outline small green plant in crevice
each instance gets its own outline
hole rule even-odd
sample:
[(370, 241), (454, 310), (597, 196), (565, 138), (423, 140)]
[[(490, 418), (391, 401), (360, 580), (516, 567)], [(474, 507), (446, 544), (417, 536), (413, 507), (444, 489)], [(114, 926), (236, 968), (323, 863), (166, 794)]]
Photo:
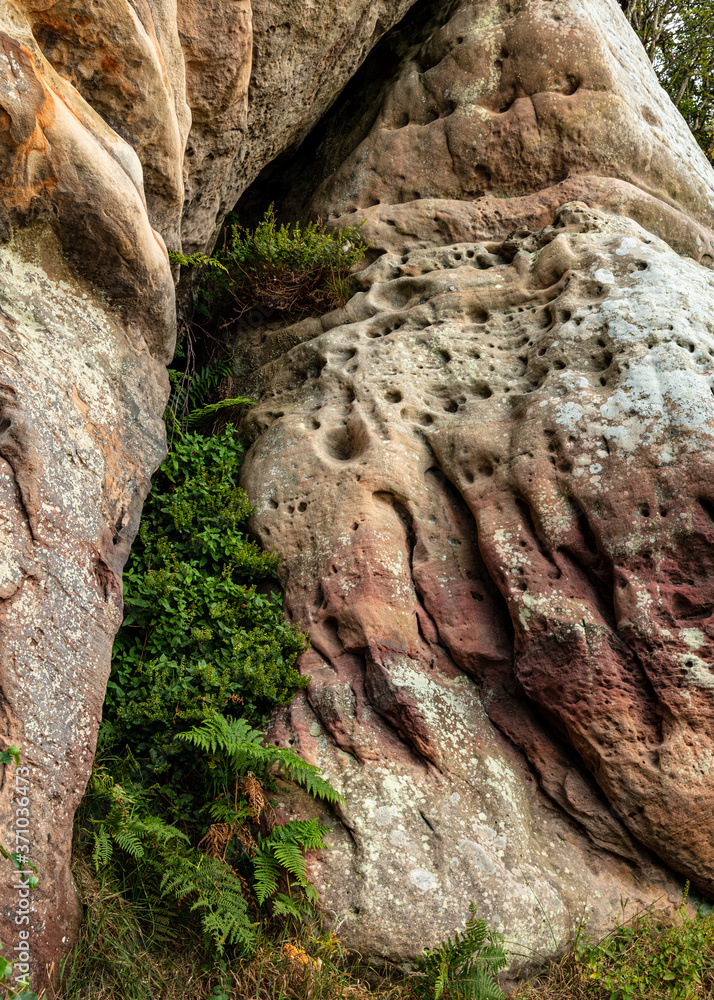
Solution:
[(186, 367), (184, 371), (173, 368), (168, 369), (171, 386), (170, 398), (164, 413), (164, 420), (171, 446), (175, 436), (198, 430), (214, 419), (220, 411), (238, 406), (252, 405), (252, 401), (244, 397), (214, 398), (220, 389), (221, 383), (226, 384), (232, 375), (232, 362), (230, 358), (217, 358), (196, 371), (193, 364), (194, 358), (192, 349), (188, 359), (182, 345), (178, 345), (175, 359), (185, 359)]
[(317, 222), (278, 225), (272, 205), (254, 230), (246, 229), (236, 223), (229, 224), (224, 231), (224, 241), (211, 257), (201, 254), (188, 257), (172, 251), (171, 259), (176, 263), (195, 269), (194, 306), (200, 317), (211, 318), (218, 314), (237, 324), (246, 314), (258, 309), (263, 317), (293, 321), (308, 315), (320, 314), (345, 304), (350, 294), (350, 272), (363, 258), (367, 248), (357, 227), (331, 231)]
[(507, 965), (507, 956), (501, 935), (489, 929), (485, 921), (476, 916), (476, 906), (472, 903), (470, 907), (471, 915), (462, 933), (456, 932), (453, 938), (449, 937), (434, 949), (426, 950), (415, 964), (416, 977), (412, 983), (416, 997), (420, 1000), (486, 1000), (503, 1000), (505, 995), (496, 982), (495, 975)]

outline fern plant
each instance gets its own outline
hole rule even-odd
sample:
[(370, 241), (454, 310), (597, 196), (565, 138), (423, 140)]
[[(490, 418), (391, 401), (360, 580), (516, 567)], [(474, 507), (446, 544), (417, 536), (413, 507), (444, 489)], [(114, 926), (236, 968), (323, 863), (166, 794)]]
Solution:
[(207, 364), (198, 370), (188, 370), (183, 372), (169, 367), (168, 372), (171, 385), (171, 393), (163, 416), (171, 441), (176, 434), (181, 435), (212, 419), (222, 410), (241, 405), (253, 405), (252, 401), (241, 396), (209, 402), (210, 397), (224, 378), (230, 377), (232, 370), (231, 360), (226, 359), (218, 359)]
[[(123, 773), (121, 784), (106, 766), (96, 764), (83, 805), (82, 825), (93, 837), (92, 858), (97, 871), (118, 863), (125, 871), (130, 865), (143, 885), (154, 884), (164, 900), (173, 900), (199, 914), (206, 943), (219, 954), (229, 945), (248, 952), (256, 942), (256, 921), (249, 911), (274, 898), (274, 913), (300, 916), (293, 894), (295, 888), (313, 903), (317, 897), (308, 879), (305, 852), (325, 848), (325, 828), (314, 819), (275, 824), (272, 817), (261, 833), (260, 814), (272, 812), (264, 790), (271, 784), (270, 772), (288, 776), (328, 802), (343, 801), (317, 769), (286, 749), (263, 743), (263, 735), (242, 720), (227, 720), (215, 711), (203, 724), (177, 736), (197, 752), (206, 808), (197, 810), (193, 824), (184, 824), (188, 834), (167, 822), (161, 800), (163, 789), (156, 785), (148, 787), (129, 777), (131, 772), (140, 777), (140, 765), (129, 756), (114, 766)], [(278, 892), (283, 882), (288, 893)]]
[[(93, 778), (83, 804), (80, 827), (97, 869), (117, 871), (141, 898), (151, 893), (174, 903), (180, 913), (198, 914), (208, 945), (219, 952), (228, 947), (246, 951), (255, 941), (259, 909), (274, 897), (277, 911), (287, 912), (298, 896), (311, 897), (304, 852), (324, 847), (324, 828), (314, 821), (278, 826), (268, 798), (276, 776), (295, 781), (316, 797), (335, 804), (340, 798), (319, 771), (290, 750), (268, 745), (257, 726), (275, 706), (286, 703), (310, 681), (296, 669), (296, 659), (307, 646), (304, 632), (285, 621), (280, 594), (270, 591), (279, 557), (265, 552), (247, 538), (243, 527), (253, 508), (237, 482), (243, 450), (232, 426), (218, 436), (180, 429), (145, 506), (141, 528), (125, 573), (125, 619), (116, 641)], [(202, 371), (186, 395), (188, 412), (208, 399), (221, 370)]]
[(228, 792), (229, 775), (253, 773), (264, 779), (272, 770), (277, 774), (303, 786), (312, 796), (334, 804), (345, 800), (324, 778), (319, 768), (306, 762), (291, 750), (270, 744), (263, 744), (263, 734), (249, 726), (245, 719), (229, 719), (214, 710), (205, 719), (202, 724), (180, 734), (178, 738), (200, 749), (208, 757), (210, 769), (221, 776), (218, 780), (224, 783)]
[(203, 722), (177, 737), (197, 749), (209, 773), (210, 815), (213, 824), (223, 826), (223, 855), (233, 856), (251, 868), (252, 889), (260, 906), (276, 894), (282, 879), (286, 879), (289, 890), (292, 879), (312, 902), (317, 899), (308, 878), (304, 852), (324, 848), (326, 829), (314, 819), (307, 821), (293, 821), (280, 825), (267, 822), (267, 832), (258, 832), (258, 824), (268, 804), (265, 791), (277, 776), (281, 776), (302, 786), (314, 797), (335, 804), (345, 801), (323, 776), (319, 768), (306, 762), (291, 750), (263, 743), (263, 734), (249, 726), (244, 719), (229, 719), (214, 710)]
[(502, 936), (490, 930), (484, 920), (476, 916), (476, 906), (472, 903), (469, 908), (471, 915), (462, 933), (456, 932), (453, 938), (449, 937), (434, 949), (426, 950), (414, 965), (418, 975), (414, 981), (415, 994), (422, 1000), (439, 1000), (443, 997), (447, 1000), (503, 1000), (505, 995), (496, 982), (495, 975), (508, 963)]
[(199, 851), (193, 851), (188, 854), (175, 856), (169, 859), (160, 884), (161, 894), (180, 903), (187, 899), (190, 903), (190, 911), (199, 913), (206, 942), (220, 955), (228, 945), (237, 946), (242, 952), (251, 952), (257, 940), (257, 922), (251, 919), (244, 884), (237, 873), (226, 862)]

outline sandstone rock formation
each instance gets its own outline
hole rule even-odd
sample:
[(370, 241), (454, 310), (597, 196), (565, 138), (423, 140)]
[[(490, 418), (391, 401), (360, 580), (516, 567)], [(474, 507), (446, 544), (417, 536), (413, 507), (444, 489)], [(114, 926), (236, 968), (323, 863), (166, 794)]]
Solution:
[(0, 937), (7, 955), (24, 942), (29, 954), (15, 969), (41, 983), (45, 966), (59, 958), (76, 931), (78, 906), (69, 871), (73, 818), (90, 774), (114, 634), (121, 620), (121, 575), (152, 474), (164, 451), (161, 415), (168, 387), (164, 366), (171, 356), (175, 329), (173, 288), (166, 250), (149, 223), (142, 188), (142, 167), (135, 153), (49, 64), (33, 35), (35, 10), (49, 4), (0, 6), (0, 79), (2, 186), (0, 193), (0, 360), (0, 671), (3, 741), (21, 746), (22, 771), (5, 768), (0, 793), (2, 840), (12, 849), (25, 849), (39, 870), (40, 886), (30, 894), (5, 862), (0, 894), (3, 919)]
[(186, 152), (187, 201), (183, 212), (182, 237), (185, 252), (205, 248), (212, 240), (217, 226), (258, 173), (279, 154), (298, 144), (318, 121), (382, 35), (406, 13), (415, 0), (269, 0), (225, 0), (211, 5), (210, 15), (205, 4), (190, 0), (178, 6), (178, 19), (186, 60), (188, 100), (195, 118)]
[[(295, 703), (286, 732), (327, 770), (349, 800), (338, 845), (318, 867), (329, 907), (352, 921), (341, 932), (369, 950), (403, 960), (420, 941), (437, 939), (465, 916), (469, 900), (524, 947), (549, 947), (541, 906), (559, 935), (568, 935), (586, 900), (601, 925), (622, 894), (639, 903), (664, 882), (654, 854), (712, 894), (711, 783), (706, 767), (711, 739), (712, 674), (708, 670), (708, 552), (714, 539), (708, 423), (714, 415), (710, 310), (714, 276), (632, 222), (574, 205), (558, 211), (554, 226), (487, 247), (471, 243), (382, 257), (361, 276), (361, 288), (337, 322), (271, 364), (271, 397), (247, 419), (262, 434), (251, 453), (246, 482), (259, 503), (256, 524), (264, 541), (284, 552), (287, 602), (296, 620), (311, 624), (313, 647), (304, 664), (313, 677), (306, 701)], [(563, 810), (548, 812), (546, 795)]]
[[(0, 645), (3, 739), (21, 744), (30, 790), (3, 774), (0, 820), (9, 840), (27, 837), (42, 883), (30, 898), (8, 877), (0, 886), (6, 950), (15, 917), (28, 917), (33, 982), (70, 942), (78, 914), (69, 875), (71, 822), (89, 774), (113, 636), (121, 616), (120, 576), (152, 472), (162, 456), (165, 374), (175, 331), (174, 292), (164, 243), (190, 251), (207, 247), (226, 212), (266, 166), (252, 203), (282, 184), (284, 212), (364, 223), (373, 259), (347, 309), (282, 330), (275, 325), (240, 343), (258, 405), (245, 422), (254, 439), (245, 483), (258, 502), (255, 531), (283, 551), (288, 609), (311, 630), (310, 689), (276, 725), (276, 734), (324, 766), (348, 798), (328, 854), (314, 860), (314, 874), (344, 938), (368, 954), (403, 959), (463, 922), (469, 900), (522, 946), (550, 948), (547, 920), (562, 941), (586, 904), (601, 927), (626, 893), (633, 905), (678, 891), (673, 871), (712, 895), (710, 573), (714, 510), (707, 455), (712, 417), (712, 173), (663, 93), (614, 0), (289, 1), (95, 0), (2, 0), (0, 248), (0, 519)], [(371, 49), (406, 14), (406, 19), (358, 74)], [(284, 808), (306, 809), (297, 795)]]
[(563, 941), (587, 907), (593, 930), (610, 920), (622, 894), (636, 904), (675, 891), (668, 869), (714, 895), (711, 755), (714, 701), (710, 566), (714, 527), (711, 467), (714, 377), (712, 238), (714, 175), (656, 81), (616, 4), (460, 2), (426, 8), (392, 45), (393, 62), (381, 51), (322, 125), (283, 197), (284, 211), (323, 214), (338, 225), (363, 219), (376, 261), (359, 275), (359, 290), (343, 311), (243, 338), (241, 365), (254, 368), (247, 392), (261, 402), (244, 417), (253, 440), (244, 483), (258, 503), (254, 524), (264, 543), (281, 550), (288, 611), (310, 628), (314, 648), (303, 659), (312, 684), (275, 728), (277, 735), (323, 766), (348, 798), (330, 851), (314, 863), (315, 877), (344, 939), (370, 954), (402, 960), (462, 923), (472, 898), (489, 921), (525, 947), (548, 949), (551, 930)]

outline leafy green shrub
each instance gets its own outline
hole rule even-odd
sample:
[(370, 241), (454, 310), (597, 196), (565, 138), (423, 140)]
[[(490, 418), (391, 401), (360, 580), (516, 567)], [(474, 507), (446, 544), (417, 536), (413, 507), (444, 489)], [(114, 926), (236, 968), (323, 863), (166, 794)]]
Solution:
[(177, 752), (173, 731), (178, 720), (187, 723), (200, 719), (212, 711), (239, 707), (240, 714), (256, 723), (274, 707), (288, 702), (296, 689), (307, 684), (294, 663), (307, 644), (302, 630), (285, 622), (280, 594), (260, 591), (257, 584), (273, 579), (279, 556), (265, 552), (246, 538), (244, 525), (252, 510), (247, 496), (237, 485), (242, 449), (231, 425), (218, 437), (206, 437), (194, 432), (178, 438), (160, 471), (159, 479), (146, 504), (140, 530), (125, 573), (125, 619), (115, 644), (105, 712), (104, 740), (120, 741), (136, 755), (149, 754), (153, 767), (162, 767), (170, 745)]
[(508, 963), (502, 937), (489, 929), (485, 921), (476, 917), (476, 906), (472, 903), (470, 907), (471, 916), (463, 933), (455, 933), (453, 940), (449, 937), (434, 949), (425, 951), (414, 965), (418, 976), (414, 981), (414, 991), (419, 1000), (440, 1000), (441, 996), (449, 1000), (503, 1000), (505, 995), (496, 982), (494, 976)]
[(315, 796), (336, 804), (341, 798), (315, 768), (291, 751), (267, 744), (258, 728), (272, 708), (285, 704), (310, 680), (299, 675), (295, 659), (307, 647), (304, 632), (284, 620), (281, 597), (272, 584), (279, 556), (264, 552), (246, 537), (244, 526), (253, 509), (237, 482), (243, 451), (232, 425), (217, 437), (184, 432), (177, 422), (172, 446), (155, 482), (125, 574), (125, 621), (117, 637), (95, 767), (80, 815), (80, 839), (91, 844), (93, 865), (124, 883), (138, 906), (152, 894), (177, 914), (198, 914), (207, 946), (219, 955), (227, 945), (249, 952), (257, 940), (259, 907), (271, 898), (274, 913), (299, 913), (299, 896), (315, 897), (306, 873), (305, 851), (324, 847), (325, 828), (314, 820), (277, 825), (268, 798), (277, 776), (297, 782)]
[(170, 254), (174, 262), (198, 269), (198, 280), (195, 287), (195, 304), (201, 315), (211, 316), (217, 311), (224, 315), (231, 311), (236, 321), (259, 306), (264, 315), (273, 315), (277, 318), (294, 320), (310, 314), (319, 314), (345, 304), (349, 294), (349, 272), (363, 259), (366, 249), (358, 228), (348, 228), (341, 231), (329, 231), (318, 223), (278, 225), (271, 205), (255, 230), (248, 230), (236, 224), (227, 227), (225, 243), (211, 258), (201, 254), (187, 257), (177, 253)]

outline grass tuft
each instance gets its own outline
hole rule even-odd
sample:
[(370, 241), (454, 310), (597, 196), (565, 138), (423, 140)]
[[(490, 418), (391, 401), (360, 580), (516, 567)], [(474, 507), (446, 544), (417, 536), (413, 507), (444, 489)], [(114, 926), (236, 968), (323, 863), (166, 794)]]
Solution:
[(594, 942), (579, 934), (572, 947), (561, 959), (551, 963), (513, 995), (520, 1000), (710, 1000), (714, 995), (714, 914), (700, 909), (694, 916), (688, 913), (685, 898), (671, 923), (666, 924), (649, 909), (626, 922), (621, 922), (602, 940)]

